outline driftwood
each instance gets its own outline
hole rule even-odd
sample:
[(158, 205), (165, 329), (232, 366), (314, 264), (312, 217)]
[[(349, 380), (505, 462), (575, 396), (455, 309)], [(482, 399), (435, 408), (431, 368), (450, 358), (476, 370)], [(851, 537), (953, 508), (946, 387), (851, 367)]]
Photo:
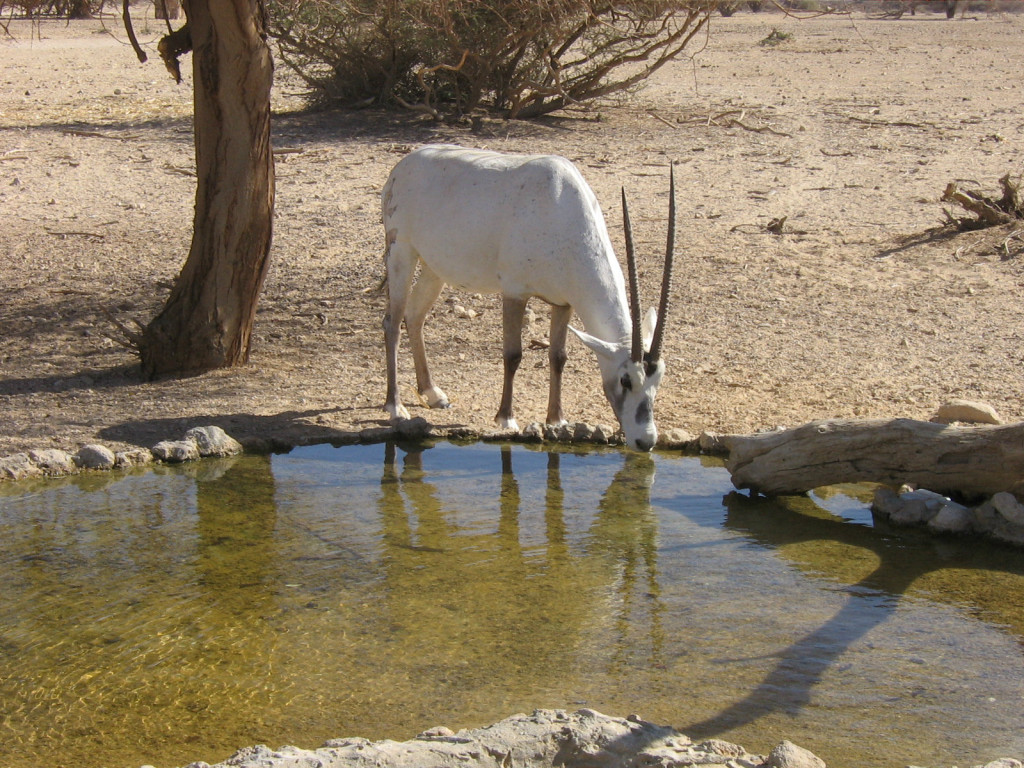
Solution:
[[(974, 223), (962, 220), (956, 223), (962, 228), (976, 228), (984, 226), (998, 226), (1024, 218), (1024, 206), (1019, 181), (1014, 182), (1007, 173), (999, 181), (1002, 191), (1002, 197), (998, 200), (987, 197), (976, 191), (962, 189), (955, 181), (948, 184), (941, 199), (942, 202), (954, 202), (978, 217)], [(956, 221), (951, 215), (950, 219)]]
[(907, 483), (948, 495), (989, 496), (1006, 490), (1024, 496), (1024, 423), (999, 426), (955, 426), (905, 419), (888, 420), (840, 420), (812, 422), (798, 428), (755, 435), (723, 437), (723, 443), (730, 453), (726, 463), (736, 487), (770, 495), (800, 494), (818, 487), (846, 482), (876, 482), (895, 485)]

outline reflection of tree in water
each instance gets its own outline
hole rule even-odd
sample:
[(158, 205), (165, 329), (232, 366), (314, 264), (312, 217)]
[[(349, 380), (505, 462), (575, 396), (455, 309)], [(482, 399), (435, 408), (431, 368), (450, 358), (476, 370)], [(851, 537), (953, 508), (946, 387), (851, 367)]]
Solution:
[[(192, 648), (192, 655), (180, 659), (179, 675), (196, 681), (183, 689), (196, 688), (186, 706), (203, 720), (202, 730), (222, 743), (228, 728), (238, 729), (237, 744), (262, 736), (259, 726), (263, 711), (273, 711), (278, 676), (273, 673), (278, 635), (265, 619), (277, 611), (271, 584), (278, 576), (273, 534), (277, 518), (274, 478), (268, 456), (254, 456), (228, 462), (225, 470), (196, 479), (197, 541), (195, 568), (200, 598), (195, 607), (200, 624), (194, 627), (195, 636), (183, 647)], [(248, 712), (248, 718), (236, 717), (241, 708)]]
[(268, 457), (253, 457), (243, 462), (233, 462), (222, 472), (198, 480), (196, 500), (198, 514), (197, 533), (199, 538), (196, 569), (209, 596), (219, 601), (241, 601), (243, 611), (252, 607), (244, 605), (259, 596), (267, 594), (264, 590), (246, 589), (263, 584), (273, 563), (272, 536), (276, 521), (275, 484)]
[[(644, 594), (657, 594), (654, 554), (656, 524), (648, 506), (653, 464), (647, 455), (627, 459), (605, 495), (585, 552), (573, 555), (569, 548), (559, 453), (548, 453), (543, 516), (544, 546), (523, 549), (519, 521), (524, 503), (513, 465), (514, 450), (502, 447), (496, 528), (458, 527), (456, 509), (446, 508), (438, 488), (423, 467), (424, 447), (406, 446), (400, 463), (393, 445), (386, 454), (379, 504), (384, 530), (384, 608), (394, 655), (418, 660), (419, 686), (442, 686), (449, 696), (472, 697), (474, 689), (499, 684), (510, 696), (532, 701), (537, 705), (566, 703), (531, 699), (531, 691), (552, 690), (559, 696), (573, 687), (573, 678), (594, 672), (580, 667), (576, 652), (595, 622), (605, 621), (601, 610), (610, 593), (622, 588), (624, 605), (633, 599), (632, 588), (640, 579)], [(623, 614), (615, 622), (628, 622), (631, 616)]]

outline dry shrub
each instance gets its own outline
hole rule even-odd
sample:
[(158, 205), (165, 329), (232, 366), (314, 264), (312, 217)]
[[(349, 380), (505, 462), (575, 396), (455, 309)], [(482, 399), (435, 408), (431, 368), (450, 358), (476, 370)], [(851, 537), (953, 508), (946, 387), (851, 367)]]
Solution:
[(704, 27), (718, 0), (678, 0), (671, 2), (640, 0), (609, 2), (577, 0), (271, 0), (271, 30), (283, 59), (310, 86), (314, 100), (352, 105), (405, 105), (437, 116), (487, 110), (512, 118), (531, 118), (634, 87), (683, 50)]
[(107, 0), (0, 0), (0, 15), (7, 14), (11, 17), (33, 18), (52, 17), (70, 19), (89, 18), (100, 13)]

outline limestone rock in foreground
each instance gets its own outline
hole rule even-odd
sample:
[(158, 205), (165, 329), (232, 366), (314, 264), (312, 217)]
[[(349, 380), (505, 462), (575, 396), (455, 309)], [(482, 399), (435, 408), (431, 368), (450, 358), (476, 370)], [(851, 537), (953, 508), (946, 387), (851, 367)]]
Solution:
[[(409, 742), (382, 741), (373, 742), (360, 738), (334, 739), (318, 750), (304, 750), (289, 746), (273, 751), (264, 746), (247, 747), (214, 768), (292, 768), (315, 766), (319, 768), (500, 768), (511, 765), (517, 768), (628, 768), (632, 767), (671, 768), (695, 765), (740, 768), (754, 768), (765, 764), (766, 757), (748, 754), (740, 747), (717, 739), (698, 744), (671, 728), (648, 723), (633, 715), (625, 719), (606, 716), (587, 708), (570, 714), (561, 710), (536, 710), (532, 715), (518, 714), (485, 728), (454, 732), (444, 727), (432, 728)], [(824, 763), (802, 749), (801, 755), (817, 761), (799, 764), (824, 768)], [(210, 768), (206, 763), (195, 762), (187, 768)], [(795, 768), (797, 763), (783, 764)]]
[(768, 768), (826, 768), (826, 763), (811, 752), (785, 740), (771, 751), (767, 763)]

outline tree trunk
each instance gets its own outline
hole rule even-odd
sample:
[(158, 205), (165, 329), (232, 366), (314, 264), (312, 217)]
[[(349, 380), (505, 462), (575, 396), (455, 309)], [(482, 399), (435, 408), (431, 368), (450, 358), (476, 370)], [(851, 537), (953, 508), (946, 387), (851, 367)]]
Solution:
[(730, 452), (726, 464), (736, 488), (748, 488), (767, 495), (800, 494), (818, 487), (846, 482), (877, 482), (895, 485), (909, 483), (940, 493), (989, 496), (1002, 491), (1020, 493), (1024, 488), (1024, 423), (1001, 426), (957, 427), (907, 419), (885, 421), (840, 420), (813, 422), (795, 429), (749, 436), (729, 436), (722, 440)]
[(193, 48), (197, 188), (193, 238), (188, 258), (162, 311), (144, 331), (139, 345), (143, 375), (148, 378), (170, 373), (192, 373), (247, 363), (257, 302), (269, 264), (274, 198), (274, 172), (270, 141), (270, 90), (272, 82), (272, 59), (265, 37), (265, 9), (263, 0), (190, 0), (185, 7)]

